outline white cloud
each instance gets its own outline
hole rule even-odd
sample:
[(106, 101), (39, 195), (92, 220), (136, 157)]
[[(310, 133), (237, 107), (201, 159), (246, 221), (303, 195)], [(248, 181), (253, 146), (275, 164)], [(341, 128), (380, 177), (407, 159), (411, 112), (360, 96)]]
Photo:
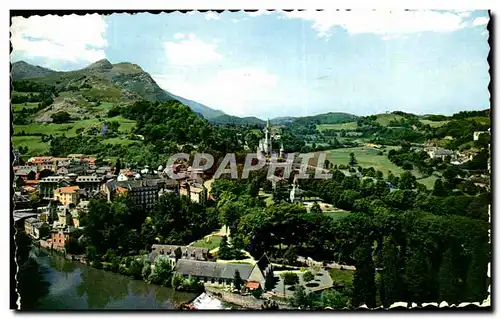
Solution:
[(472, 23), (473, 26), (479, 26), (488, 24), (489, 20), (489, 18), (485, 17), (479, 17), (475, 19), (474, 20)]
[(277, 11), (261, 10), (257, 10), (259, 11), (249, 12), (245, 12), (251, 17), (255, 17), (263, 15), (269, 15), (274, 13)]
[(205, 19), (208, 20), (219, 20), (220, 18), (218, 14), (213, 12), (208, 12), (210, 13), (205, 14)]
[(397, 36), (401, 35), (428, 31), (437, 32), (451, 32), (465, 27), (464, 16), (457, 12), (419, 11), (396, 11), (392, 12), (376, 10), (368, 11), (339, 11), (325, 10), (321, 11), (309, 10), (302, 11), (282, 12), (286, 17), (303, 19), (313, 22), (312, 28), (318, 32), (318, 37), (330, 37), (332, 30), (336, 27), (341, 27), (351, 34), (371, 33), (383, 36)]
[(204, 42), (191, 33), (185, 38), (178, 42), (164, 42), (164, 49), (167, 57), (172, 65), (179, 65), (190, 66), (207, 64), (217, 62), (223, 59), (221, 54), (217, 52), (217, 46), (218, 45)]
[(185, 37), (186, 36), (182, 33), (176, 33), (174, 36), (175, 39), (181, 39)]
[(73, 14), (64, 16), (33, 16), (28, 18), (20, 17), (13, 17), (11, 28), (11, 40), (14, 52), (29, 56), (46, 58), (50, 60), (69, 61), (73, 62), (82, 61), (93, 62), (105, 58), (105, 49), (107, 46), (107, 42), (104, 37), (107, 24), (103, 17), (96, 14), (83, 16)]
[[(238, 68), (230, 68), (222, 69), (214, 73), (208, 72), (215, 75), (205, 77), (197, 70), (193, 70), (188, 74), (185, 69), (180, 75), (170, 73), (167, 75), (152, 75), (159, 85), (166, 90), (180, 96), (194, 100), (213, 108), (217, 108), (234, 115), (245, 116), (259, 114), (265, 114), (265, 110), (266, 104), (276, 102), (280, 97), (277, 91), (278, 76), (261, 67), (242, 67)], [(199, 77), (203, 77), (202, 81)]]

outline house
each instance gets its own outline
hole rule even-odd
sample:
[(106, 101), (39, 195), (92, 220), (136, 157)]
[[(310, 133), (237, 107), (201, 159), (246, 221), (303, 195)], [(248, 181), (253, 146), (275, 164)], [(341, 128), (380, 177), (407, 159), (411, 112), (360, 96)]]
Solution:
[(94, 169), (96, 166), (96, 161), (97, 159), (93, 157), (86, 157), (82, 159), (82, 162), (87, 163), (89, 168)]
[(205, 188), (203, 184), (197, 183), (192, 183), (186, 182), (181, 185), (180, 192), (180, 194), (188, 197), (194, 202), (202, 204), (206, 202), (208, 193), (206, 188)]
[(53, 229), (64, 229), (72, 225), (72, 216), (68, 207), (64, 206), (58, 206), (56, 210), (57, 214), (57, 220), (54, 221), (53, 225)]
[(77, 186), (65, 186), (67, 187), (57, 188), (54, 192), (54, 199), (59, 201), (60, 202), (65, 206), (69, 206), (71, 204), (77, 205), (79, 201), (80, 195), (80, 188)]
[(149, 179), (142, 180), (136, 180), (119, 182), (114, 180), (110, 180), (101, 186), (101, 193), (102, 191), (110, 202), (117, 194), (123, 193), (127, 193), (129, 197), (133, 200), (136, 206), (146, 209), (151, 209), (157, 201), (159, 195), (160, 185), (159, 180)]
[(435, 159), (433, 158), (438, 158), (442, 160), (446, 160), (444, 159), (448, 156), (450, 156), (450, 157), (454, 155), (453, 151), (447, 149), (436, 147), (428, 149), (426, 151), (430, 158)]
[(102, 177), (94, 176), (78, 176), (76, 179), (76, 184), (81, 188), (79, 189), (84, 189), (88, 191), (89, 192), (95, 192), (99, 191), (100, 186), (103, 180), (103, 178)]
[(32, 225), (40, 220), (34, 217), (30, 217), (30, 218), (25, 219), (24, 223), (25, 227), (25, 233), (30, 236), (32, 235), (32, 229), (33, 229)]
[(249, 264), (231, 263), (220, 263), (208, 261), (202, 261), (185, 259), (181, 259), (176, 262), (174, 269), (174, 273), (181, 275), (185, 277), (191, 276), (197, 278), (204, 283), (208, 283), (224, 285), (230, 285), (234, 283), (234, 276), (236, 271), (238, 271), (242, 280), (246, 284), (249, 282), (257, 283), (260, 287), (264, 287), (266, 278), (257, 264), (253, 265)]
[(54, 195), (54, 190), (61, 187), (69, 186), (71, 181), (69, 177), (57, 176), (51, 176), (43, 178), (39, 181), (39, 193), (41, 198), (50, 198), (52, 199)]
[(150, 259), (154, 262), (158, 256), (165, 256), (172, 261), (176, 261), (179, 259), (189, 259), (196, 260), (205, 261), (209, 259), (209, 250), (206, 248), (188, 246), (168, 245), (164, 245), (156, 244), (152, 246), (152, 251), (150, 254)]
[(23, 181), (30, 180), (35, 180), (38, 170), (39, 169), (35, 166), (21, 166), (23, 167), (18, 167), (17, 171), (15, 172), (15, 176), (19, 176)]
[(50, 231), (50, 227), (49, 224), (43, 221), (38, 221), (32, 224), (32, 234), (31, 232), (32, 237), (36, 239), (40, 239), (45, 237), (49, 235)]
[(117, 178), (117, 181), (121, 182), (122, 181), (128, 181), (129, 179), (130, 178), (126, 175), (122, 173), (120, 173)]
[(71, 238), (77, 238), (78, 236), (78, 232), (72, 227), (68, 227), (67, 229), (61, 230), (63, 229), (55, 230), (51, 231), (51, 236), (50, 240), (52, 245), (52, 249), (63, 251), (65, 250), (65, 245), (69, 240)]
[(81, 201), (75, 208), (71, 210), (70, 215), (71, 213), (72, 225), (76, 228), (80, 228), (80, 220), (82, 216), (88, 213), (88, 201)]
[(50, 167), (51, 170), (54, 170), (53, 164), (54, 164), (52, 160), (53, 157), (49, 157), (44, 156), (40, 157), (33, 157), (27, 160), (28, 165), (32, 166), (36, 166), (39, 168), (46, 167)]

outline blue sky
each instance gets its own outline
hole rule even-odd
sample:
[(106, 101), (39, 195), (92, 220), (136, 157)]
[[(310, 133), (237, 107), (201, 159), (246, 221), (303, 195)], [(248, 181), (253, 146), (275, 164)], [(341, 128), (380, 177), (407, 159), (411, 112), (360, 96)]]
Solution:
[(175, 94), (204, 104), (232, 115), (257, 117), (300, 116), (329, 112), (346, 112), (363, 115), (399, 110), (420, 114), (433, 113), (450, 114), (462, 110), (484, 109), (489, 107), (489, 79), (487, 57), (489, 50), (486, 26), (489, 18), (487, 11), (314, 11), (298, 12), (215, 13), (129, 14), (47, 17), (14, 18), (12, 28), (13, 61), (24, 60), (30, 63), (58, 70), (75, 70), (103, 58), (115, 63), (127, 61), (137, 64), (150, 73), (161, 87)]

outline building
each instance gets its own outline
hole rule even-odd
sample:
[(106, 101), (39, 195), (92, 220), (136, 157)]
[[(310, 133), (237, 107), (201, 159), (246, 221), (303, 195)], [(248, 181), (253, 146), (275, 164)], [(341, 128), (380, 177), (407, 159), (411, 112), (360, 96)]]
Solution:
[(201, 282), (224, 285), (232, 285), (234, 282), (234, 277), (237, 270), (246, 286), (250, 283), (257, 283), (259, 287), (264, 287), (266, 279), (258, 264), (253, 265), (249, 264), (229, 263), (222, 263), (184, 259), (179, 259), (175, 265), (174, 272), (185, 277), (191, 276), (199, 279)]
[(146, 209), (151, 209), (156, 202), (158, 198), (161, 187), (161, 181), (156, 179), (146, 179), (142, 180), (136, 180), (119, 182), (114, 180), (110, 180), (101, 186), (101, 193), (102, 191), (110, 202), (118, 194), (123, 193), (127, 193), (129, 197), (133, 200), (136, 206)]
[(71, 213), (72, 225), (76, 228), (80, 228), (80, 218), (88, 213), (88, 201), (80, 201), (80, 202), (75, 208), (71, 210), (70, 215)]
[(94, 176), (78, 176), (76, 179), (76, 184), (81, 188), (79, 189), (84, 189), (88, 192), (98, 192), (100, 188), (100, 186), (103, 180), (102, 177)]
[(189, 197), (192, 201), (203, 205), (206, 201), (208, 196), (208, 192), (204, 185), (199, 183), (191, 183), (187, 182), (182, 185), (181, 186), (180, 190), (180, 194)]
[(56, 250), (63, 251), (65, 250), (65, 245), (69, 240), (71, 238), (75, 238), (79, 235), (73, 227), (68, 227), (67, 229), (61, 230), (63, 229), (55, 230), (51, 231), (51, 239), (50, 237), (51, 248)]
[(433, 158), (438, 158), (442, 160), (446, 160), (444, 159), (448, 156), (450, 156), (450, 157), (454, 155), (453, 151), (447, 149), (436, 147), (426, 150), (426, 151), (430, 158), (435, 159)]
[(34, 217), (28, 217), (30, 218), (26, 218), (24, 222), (25, 228), (25, 232), (27, 235), (31, 235), (32, 233), (32, 225), (37, 222), (38, 222), (38, 219)]
[(69, 206), (71, 204), (77, 205), (79, 203), (80, 193), (80, 188), (77, 186), (65, 186), (67, 187), (57, 188), (54, 192), (54, 200), (58, 200), (60, 202), (65, 206)]
[(164, 256), (168, 259), (174, 262), (180, 259), (187, 259), (205, 261), (209, 259), (209, 251), (207, 248), (203, 248), (188, 246), (168, 245), (164, 245), (156, 244), (152, 246), (152, 251), (150, 254), (150, 259), (154, 262), (158, 256)]
[(69, 186), (71, 181), (69, 177), (57, 176), (49, 176), (51, 177), (46, 177), (41, 179), (39, 183), (39, 193), (41, 198), (50, 198), (52, 199), (54, 195), (54, 191), (58, 188), (62, 187)]
[(259, 141), (259, 145), (257, 150), (257, 154), (262, 154), (267, 155), (269, 156), (272, 150), (272, 140), (271, 129), (269, 119), (268, 119), (266, 123), (266, 125), (263, 131), (265, 137)]
[(49, 225), (45, 222), (33, 217), (32, 217), (25, 219), (25, 233), (30, 236), (36, 239), (39, 239), (45, 237), (49, 234), (50, 229)]
[(36, 239), (40, 239), (48, 236), (50, 232), (50, 228), (49, 224), (43, 221), (38, 221), (32, 224), (32, 234), (31, 232), (32, 237)]
[(16, 210), (23, 209), (27, 209), (32, 207), (29, 197), (29, 195), (24, 192), (15, 192), (13, 196), (13, 198), (14, 206)]
[(36, 166), (19, 166), (15, 172), (15, 176), (17, 176), (23, 180), (23, 181), (30, 180), (35, 180), (37, 175), (38, 169), (38, 167)]

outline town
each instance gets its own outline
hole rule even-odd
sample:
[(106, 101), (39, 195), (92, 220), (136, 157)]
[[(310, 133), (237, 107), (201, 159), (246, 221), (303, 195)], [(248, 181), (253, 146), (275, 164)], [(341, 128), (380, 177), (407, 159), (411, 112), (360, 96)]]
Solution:
[(491, 236), (492, 170), (492, 123), (491, 110), (487, 11), (365, 11), (279, 11), (199, 11), (162, 13), (69, 15), (65, 13), (11, 17), (10, 109), (11, 113), (12, 276), (16, 308), (25, 311), (84, 310), (209, 310), (348, 310), (461, 306), (467, 302), (481, 307), (490, 305), (492, 248)]

